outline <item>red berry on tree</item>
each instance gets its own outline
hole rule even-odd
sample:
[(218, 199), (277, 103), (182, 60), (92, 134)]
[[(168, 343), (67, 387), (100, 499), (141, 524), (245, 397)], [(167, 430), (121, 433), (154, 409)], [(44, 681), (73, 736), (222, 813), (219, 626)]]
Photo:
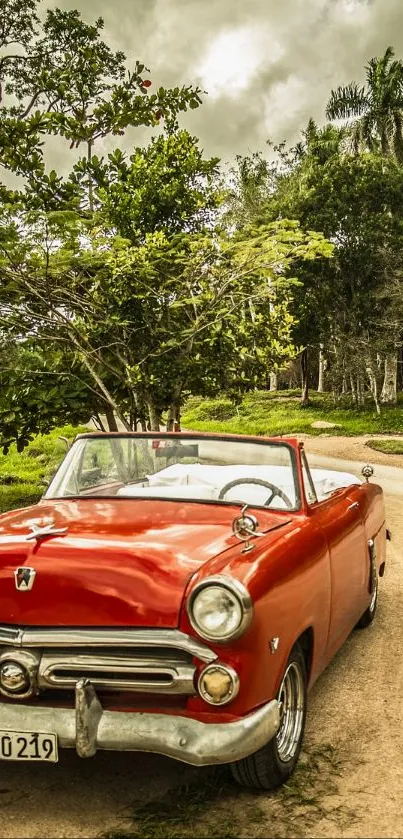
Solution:
[(142, 86), (147, 88), (151, 86), (152, 82), (149, 80), (145, 80), (142, 82)]

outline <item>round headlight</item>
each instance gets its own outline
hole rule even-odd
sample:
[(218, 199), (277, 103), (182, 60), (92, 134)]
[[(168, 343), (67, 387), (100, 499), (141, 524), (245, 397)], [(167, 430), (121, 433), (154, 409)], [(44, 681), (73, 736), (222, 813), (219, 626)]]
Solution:
[(201, 637), (213, 641), (224, 641), (236, 638), (244, 632), (251, 619), (252, 613), (252, 606), (250, 596), (242, 584), (237, 581), (218, 577), (211, 577), (196, 586), (191, 594), (188, 605), (189, 618), (193, 627)]

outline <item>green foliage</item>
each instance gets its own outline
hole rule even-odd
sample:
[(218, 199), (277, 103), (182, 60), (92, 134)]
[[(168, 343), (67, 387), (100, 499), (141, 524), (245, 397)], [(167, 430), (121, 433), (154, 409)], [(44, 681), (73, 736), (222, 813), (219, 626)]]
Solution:
[(36, 343), (30, 339), (25, 339), (16, 344), (0, 346), (0, 445), (5, 455), (14, 441), (19, 452), (30, 442), (35, 434), (48, 432), (61, 423), (69, 422), (75, 425), (80, 422), (88, 422), (92, 416), (97, 414), (101, 406), (94, 393), (84, 371), (71, 354), (49, 342)]
[[(127, 69), (125, 56), (121, 51), (115, 52), (102, 40), (103, 21), (100, 17), (92, 24), (85, 23), (77, 10), (48, 9), (41, 23), (37, 15), (38, 0), (0, 0), (0, 16), (5, 23), (0, 34), (0, 48), (14, 47), (0, 58), (0, 77), (3, 92), (9, 100), (3, 98), (0, 132), (0, 164), (26, 178), (27, 194), (32, 206), (49, 208), (73, 203), (82, 198), (84, 189), (90, 211), (94, 209), (93, 182), (97, 162), (93, 157), (94, 143), (108, 136), (122, 136), (129, 126), (153, 126), (166, 119), (170, 125), (179, 112), (198, 107), (201, 101), (199, 89), (188, 86), (168, 90), (162, 87), (150, 94), (151, 81), (146, 67), (137, 61), (132, 69)], [(67, 183), (55, 173), (46, 174), (43, 153), (43, 138), (53, 134), (67, 142), (70, 149), (84, 146), (85, 154)]]
[[(26, 351), (26, 366), (8, 364), (4, 387), (3, 434), (4, 446), (15, 438), (22, 447), (34, 431), (45, 430), (65, 412), (72, 421), (82, 421), (110, 407), (127, 427), (131, 427), (148, 412), (153, 428), (158, 427), (160, 412), (179, 400), (184, 386), (211, 392), (215, 387), (245, 389), (259, 380), (270, 362), (291, 356), (289, 298), (297, 279), (283, 276), (295, 260), (308, 261), (331, 254), (332, 247), (319, 233), (305, 234), (297, 224), (286, 220), (248, 228), (234, 236), (212, 231), (171, 233), (168, 229), (146, 233), (139, 244), (112, 234), (107, 226), (92, 228), (73, 213), (64, 211), (45, 214), (32, 211), (5, 216), (4, 239), (8, 243), (0, 257), (3, 283), (0, 287), (0, 327), (2, 318), (5, 345), (18, 341), (10, 356), (24, 354), (26, 335), (32, 335)], [(32, 399), (32, 411), (20, 414), (13, 407)], [(48, 382), (54, 376), (50, 401)], [(40, 349), (28, 355), (37, 344)]]
[(26, 507), (35, 504), (39, 501), (45, 488), (39, 484), (33, 483), (18, 483), (5, 487), (2, 484), (0, 478), (0, 514), (11, 510)]
[(66, 453), (66, 443), (58, 437), (65, 437), (70, 443), (78, 433), (88, 431), (87, 426), (77, 427), (67, 425), (55, 429), (49, 434), (36, 436), (22, 453), (18, 452), (15, 444), (11, 446), (8, 455), (0, 454), (0, 513), (19, 507), (23, 507), (36, 503), (44, 492), (43, 479), (49, 480), (55, 472)]
[(354, 82), (332, 91), (325, 115), (330, 119), (353, 119), (349, 127), (349, 133), (352, 147), (355, 152), (364, 149), (382, 154), (395, 156), (399, 163), (403, 163), (403, 61), (394, 59), (394, 50), (389, 46), (382, 57), (370, 59), (366, 68), (366, 86), (363, 87)]
[(135, 149), (129, 160), (119, 151), (109, 155), (109, 164), (97, 173), (99, 185), (98, 195), (103, 208), (102, 213), (119, 233), (134, 243), (144, 242), (145, 234), (162, 231), (169, 235), (175, 235), (183, 231), (192, 232), (202, 229), (214, 221), (214, 213), (222, 199), (218, 174), (218, 159), (205, 160), (196, 139), (183, 129), (152, 139), (148, 147)]
[(197, 418), (203, 421), (206, 420), (212, 420), (225, 421), (232, 418), (234, 411), (234, 404), (228, 399), (206, 399), (202, 400), (197, 400), (198, 404), (193, 400), (188, 400), (186, 404), (186, 410), (188, 414), (193, 414), (196, 407), (196, 412)]
[[(301, 282), (293, 291), (289, 312), (293, 318), (292, 339), (297, 346), (324, 347), (327, 365), (327, 382), (338, 392), (358, 379), (360, 389), (364, 389), (362, 382), (381, 383), (382, 371), (377, 368), (378, 361), (400, 345), (403, 322), (401, 283), (402, 272), (403, 218), (401, 197), (403, 188), (402, 170), (394, 158), (366, 152), (348, 155), (344, 149), (346, 130), (328, 126), (321, 129), (311, 120), (303, 134), (303, 142), (289, 151), (278, 149), (278, 163), (266, 168), (266, 188), (255, 211), (259, 218), (274, 219), (281, 217), (297, 218), (303, 229), (321, 231), (334, 245), (333, 258), (294, 262), (293, 270)], [(248, 172), (251, 178), (255, 170), (251, 162)], [(260, 168), (254, 173), (260, 179)]]
[[(403, 65), (390, 50), (368, 63), (366, 87), (350, 85), (332, 94), (328, 116), (358, 117), (354, 130), (309, 122), (296, 147), (274, 146), (275, 159), (269, 163), (259, 152), (238, 160), (227, 188), (217, 159), (205, 159), (196, 139), (178, 126), (177, 115), (200, 104), (200, 90), (191, 86), (154, 90), (147, 68), (137, 61), (129, 70), (124, 55), (103, 41), (103, 19), (86, 23), (76, 10), (48, 9), (39, 20), (37, 0), (0, 0), (2, 19), (0, 72), (3, 94), (0, 133), (0, 165), (23, 177), (21, 192), (0, 188), (0, 443), (6, 452), (14, 440), (21, 451), (33, 436), (67, 420), (74, 424), (107, 414), (109, 423), (117, 418), (126, 428), (159, 426), (164, 411), (169, 425), (178, 422), (183, 392), (226, 396), (208, 421), (232, 421), (227, 396), (239, 404), (247, 392), (268, 384), (270, 376), (300, 353), (305, 386), (308, 380), (307, 358), (324, 351), (328, 381), (336, 395), (349, 386), (359, 403), (367, 380), (378, 408), (379, 363), (402, 344), (403, 308), (401, 291), (403, 236), (401, 146)], [(67, 178), (44, 168), (44, 140), (52, 134), (81, 154)], [(163, 125), (164, 131), (145, 148), (124, 154), (119, 145), (127, 127)], [(117, 144), (106, 160), (95, 153), (105, 137)], [(298, 422), (307, 423), (309, 412)]]

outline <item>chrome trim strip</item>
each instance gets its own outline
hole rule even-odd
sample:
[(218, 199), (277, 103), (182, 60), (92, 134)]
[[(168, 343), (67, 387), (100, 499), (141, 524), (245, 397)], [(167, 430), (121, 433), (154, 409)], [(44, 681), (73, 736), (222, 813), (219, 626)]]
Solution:
[(0, 644), (3, 645), (22, 646), (22, 640), (23, 630), (18, 628), (0, 627)]
[(217, 658), (217, 654), (192, 637), (176, 629), (152, 629), (148, 630), (138, 629), (103, 629), (75, 628), (65, 629), (33, 627), (27, 629), (0, 626), (0, 645), (7, 645), (23, 647), (47, 647), (57, 648), (99, 646), (106, 647), (110, 646), (127, 648), (136, 647), (150, 648), (160, 646), (174, 648), (186, 651), (208, 664)]
[(158, 753), (195, 766), (231, 763), (257, 751), (274, 737), (279, 727), (279, 708), (276, 700), (272, 701), (245, 717), (230, 723), (204, 723), (190, 718), (160, 714), (103, 711), (94, 688), (88, 680), (83, 679), (77, 683), (75, 709), (50, 708), (4, 703), (1, 707), (1, 728), (5, 730), (53, 732), (57, 735), (60, 747), (75, 748), (81, 758), (94, 755), (97, 749)]

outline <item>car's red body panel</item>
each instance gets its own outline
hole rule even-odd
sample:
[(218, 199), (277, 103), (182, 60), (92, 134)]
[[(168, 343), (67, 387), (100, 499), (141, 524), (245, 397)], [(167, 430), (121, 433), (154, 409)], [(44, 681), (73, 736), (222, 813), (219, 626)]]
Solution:
[[(226, 707), (211, 707), (199, 696), (187, 698), (185, 707), (163, 707), (151, 696), (146, 709), (191, 716), (203, 721), (241, 717), (276, 696), (289, 651), (304, 632), (309, 639), (310, 684), (314, 682), (360, 618), (370, 602), (368, 540), (375, 539), (377, 570), (385, 562), (385, 520), (382, 490), (376, 485), (367, 483), (338, 490), (326, 500), (308, 506), (304, 493), (299, 445), (296, 440), (287, 440), (297, 460), (302, 504), (298, 511), (255, 510), (263, 537), (253, 540), (253, 551), (243, 552), (244, 544), (234, 537), (231, 526), (240, 506), (186, 501), (90, 498), (43, 501), (35, 507), (0, 516), (0, 624), (31, 626), (130, 627), (175, 627), (197, 638), (186, 613), (186, 600), (197, 581), (221, 573), (241, 581), (248, 590), (254, 605), (254, 618), (243, 636), (226, 644), (208, 644), (224, 663), (231, 664), (240, 677), (239, 695)], [(50, 516), (57, 527), (68, 527), (67, 535), (29, 542), (25, 540), (31, 520), (46, 522)], [(38, 576), (33, 590), (22, 594), (14, 588), (13, 570), (20, 565), (35, 566)], [(130, 709), (141, 707), (133, 696)], [(272, 639), (279, 639), (277, 648), (271, 650)]]
[[(192, 576), (208, 561), (239, 545), (230, 528), (238, 508), (190, 503), (143, 501), (137, 503), (133, 514), (133, 500), (100, 498), (96, 501), (88, 499), (43, 502), (37, 507), (13, 513), (0, 520), (0, 622), (32, 625), (177, 627), (185, 587)], [(53, 519), (56, 527), (69, 529), (66, 535), (40, 541), (25, 541), (33, 517), (41, 524)], [(37, 579), (34, 589), (24, 598), (16, 592), (13, 575), (16, 565), (35, 565)], [(277, 526), (279, 517), (276, 513), (263, 511), (260, 522), (264, 529)]]

